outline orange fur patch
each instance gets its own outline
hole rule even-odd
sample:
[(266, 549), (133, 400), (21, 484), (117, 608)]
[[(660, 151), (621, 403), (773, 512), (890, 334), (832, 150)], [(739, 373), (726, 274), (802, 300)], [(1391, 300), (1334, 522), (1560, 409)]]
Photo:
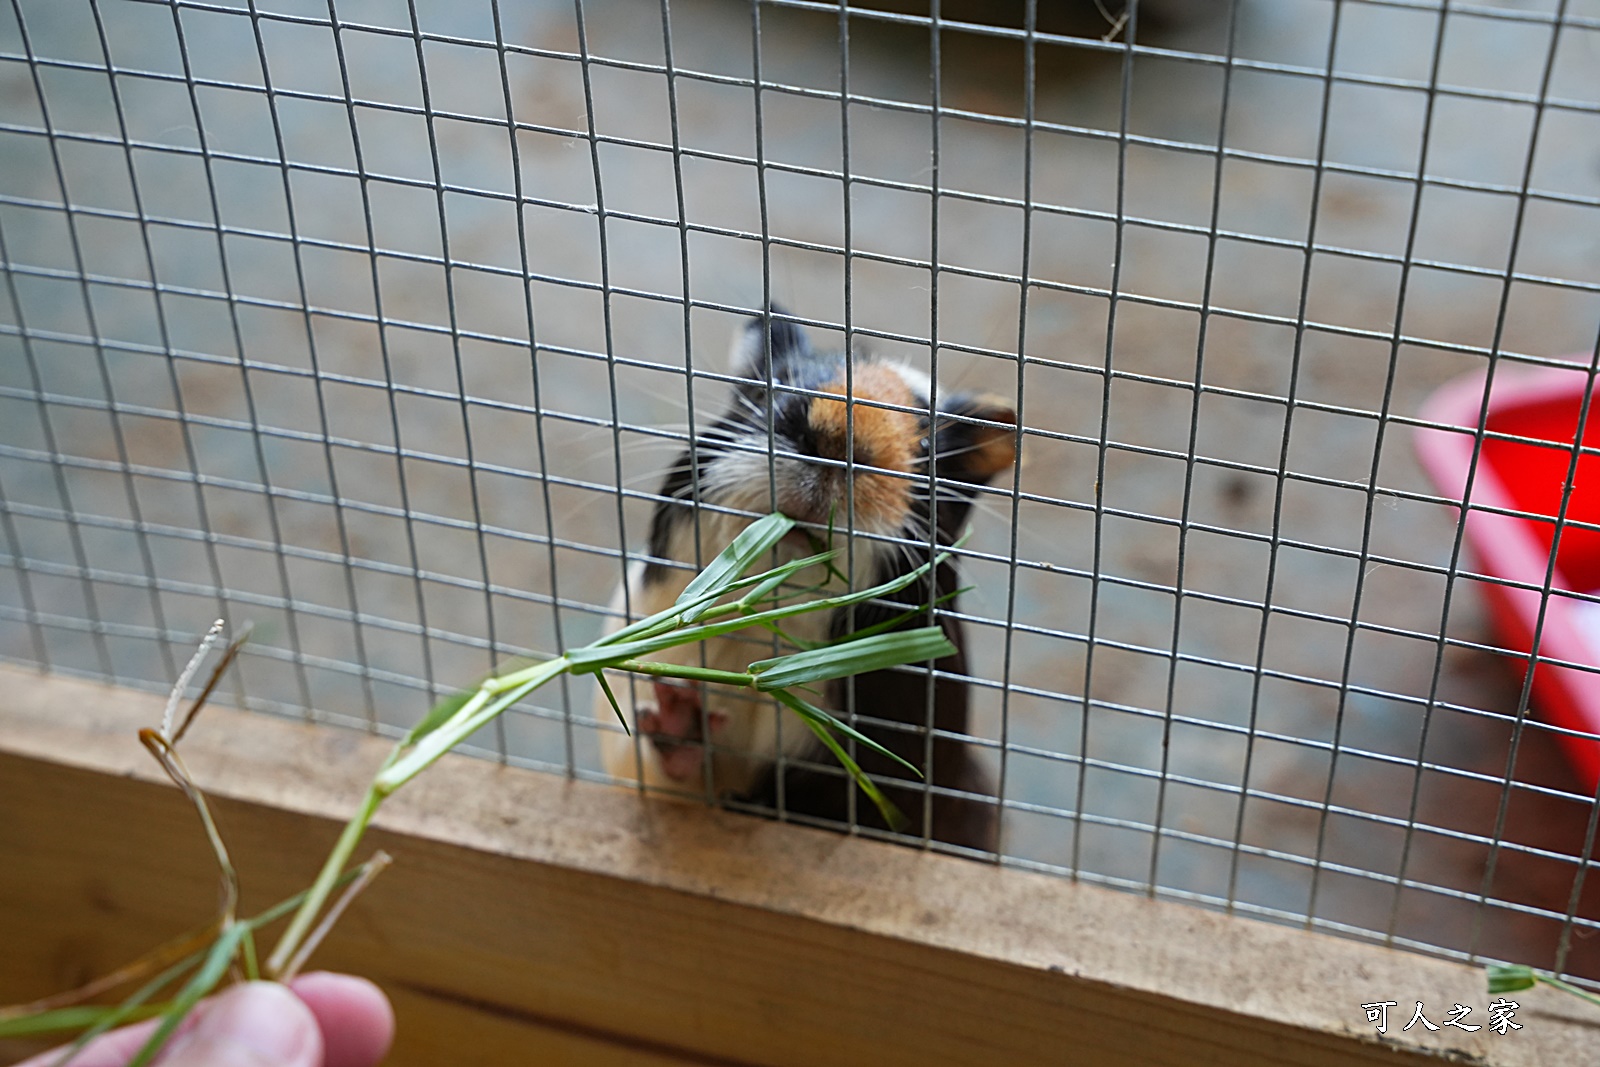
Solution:
[[(917, 417), (911, 412), (874, 406), (880, 404), (914, 407), (917, 399), (898, 372), (883, 364), (868, 363), (856, 368), (851, 380), (855, 404), (848, 403), (846, 399), (813, 398), (808, 419), (820, 438), (820, 450), (827, 459), (847, 460), (847, 442), (854, 445), (854, 462), (909, 475), (918, 440)], [(908, 479), (859, 471), (853, 481), (857, 523), (885, 533), (898, 529), (909, 506), (910, 486)], [(835, 381), (821, 390), (840, 397), (847, 397), (845, 380)]]

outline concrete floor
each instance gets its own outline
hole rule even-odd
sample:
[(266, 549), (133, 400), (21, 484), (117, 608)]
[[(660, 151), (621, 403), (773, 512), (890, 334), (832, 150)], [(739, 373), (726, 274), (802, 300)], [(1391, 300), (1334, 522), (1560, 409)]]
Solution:
[[(44, 88), (57, 153), (74, 206), (70, 222), (16, 21), (0, 12), (0, 236), (17, 271), (0, 316), (30, 331), (32, 362), (13, 329), (0, 337), (0, 489), (27, 576), (0, 569), (0, 655), (160, 687), (187, 650), (150, 633), (198, 634), (217, 613), (256, 619), (259, 653), (242, 668), (244, 696), (272, 710), (399, 725), (490, 664), (483, 643), (540, 652), (593, 637), (620, 571), (614, 551), (640, 544), (651, 505), (611, 487), (653, 491), (686, 422), (719, 409), (716, 375), (743, 313), (771, 295), (805, 318), (852, 327), (852, 342), (926, 365), (935, 328), (941, 379), (1014, 398), (1030, 431), (1015, 517), (1018, 589), (1007, 639), (1011, 486), (991, 494), (975, 523), (968, 599), (982, 736), (1005, 740), (1006, 854), (1021, 862), (1466, 953), (1472, 950), (1600, 979), (1600, 885), (1576, 886), (1593, 806), (1545, 730), (1513, 727), (1519, 687), (1503, 656), (1437, 639), (1495, 643), (1468, 581), (1443, 611), (1456, 511), (1428, 500), (1404, 421), (1441, 382), (1484, 365), (1489, 347), (1543, 359), (1592, 349), (1600, 317), (1600, 30), (1580, 21), (1562, 32), (1530, 178), (1546, 197), (1518, 199), (1550, 27), (1455, 13), (1442, 40), (1439, 81), (1474, 91), (1426, 96), (1438, 13), (1362, 2), (1340, 7), (1335, 69), (1367, 80), (1324, 82), (1334, 6), (1323, 0), (1244, 0), (1238, 14), (1233, 77), (1194, 55), (1227, 54), (1227, 10), (1149, 28), (1131, 82), (1122, 155), (1123, 57), (1077, 45), (1040, 46), (1031, 151), (1020, 117), (1022, 52), (1015, 43), (946, 32), (935, 171), (927, 33), (857, 18), (849, 24), (849, 89), (872, 100), (841, 109), (837, 14), (761, 6), (761, 78), (758, 138), (750, 9), (731, 0), (672, 2), (673, 82), (663, 76), (663, 25), (651, 5), (585, 0), (583, 37), (568, 3), (507, 4), (505, 74), (520, 131), (521, 228), (500, 73), (487, 5), (418, 4), (424, 32), (429, 123), (405, 4), (342, 5), (342, 43), (367, 185), (362, 185), (325, 4), (276, 0), (259, 26), (289, 169), (282, 168), (251, 21), (233, 12), (182, 12), (201, 121), (181, 80), (126, 73), (115, 80), (138, 181), (134, 188), (94, 22), (79, 4), (23, 4)], [(540, 766), (596, 769), (587, 687), (573, 685), (483, 742)], [(132, 4), (104, 10), (112, 57), (123, 71), (183, 73), (170, 8)], [(1424, 189), (1412, 229), (1421, 130), (1431, 120)], [(1520, 219), (1515, 270), (1550, 282), (1502, 280)], [(1520, 736), (1509, 803), (1501, 786), (1514, 733)], [(1583, 927), (1560, 952), (1573, 900)], [(99, 642), (74, 621), (104, 619)], [(52, 626), (25, 626), (30, 603)]]

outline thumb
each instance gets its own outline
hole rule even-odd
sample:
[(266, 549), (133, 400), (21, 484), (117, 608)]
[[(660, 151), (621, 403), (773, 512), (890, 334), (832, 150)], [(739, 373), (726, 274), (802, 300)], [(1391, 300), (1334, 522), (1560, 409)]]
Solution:
[(322, 1067), (323, 1045), (320, 1031), (311, 1010), (287, 988), (277, 983), (257, 981), (238, 985), (207, 1005), (195, 1026), (172, 1044), (161, 1061), (162, 1067)]

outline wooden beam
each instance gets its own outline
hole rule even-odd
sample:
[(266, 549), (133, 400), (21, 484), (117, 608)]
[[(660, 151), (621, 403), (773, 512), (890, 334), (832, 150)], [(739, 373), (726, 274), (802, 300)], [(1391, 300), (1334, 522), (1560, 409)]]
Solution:
[[(451, 756), (386, 805), (370, 840), (398, 859), (346, 916), (315, 962), (372, 976), (396, 999), (401, 1031), (392, 1064), (547, 1062), (650, 1065), (986, 1064), (1303, 1065), (1427, 1063), (1437, 1056), (1494, 1064), (1589, 1065), (1600, 1042), (1600, 1013), (1545, 989), (1518, 994), (1520, 1032), (1399, 1032), (1419, 999), (1437, 1024), (1457, 1001), (1487, 1022), (1482, 972), (1475, 968), (984, 864), (680, 804), (643, 800), (633, 792)], [(208, 918), (217, 881), (192, 812), (144, 753), (133, 732), (159, 719), (161, 701), (144, 694), (0, 668), (0, 1003), (71, 987)], [(185, 761), (216, 803), (252, 910), (306, 886), (388, 744), (360, 734), (213, 707), (184, 740)], [(1388, 1037), (1379, 1039), (1359, 1005), (1393, 999)]]

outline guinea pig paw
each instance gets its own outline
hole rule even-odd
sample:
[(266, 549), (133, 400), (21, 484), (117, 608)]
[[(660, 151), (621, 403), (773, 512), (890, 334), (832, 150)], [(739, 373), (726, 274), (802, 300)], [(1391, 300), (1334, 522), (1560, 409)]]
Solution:
[(675, 781), (684, 782), (692, 781), (700, 776), (703, 762), (704, 750), (698, 743), (658, 742), (656, 746), (656, 753), (662, 772)]
[(699, 688), (657, 680), (653, 682), (655, 705), (642, 705), (637, 709), (636, 720), (640, 733), (650, 740), (662, 772), (676, 781), (689, 781), (701, 775), (705, 755), (702, 743), (707, 729), (714, 735), (726, 722), (726, 713), (709, 711), (703, 719)]
[(646, 705), (642, 705), (636, 708), (635, 725), (638, 732), (646, 736), (655, 735), (661, 731), (660, 716), (656, 708)]
[(658, 710), (655, 719), (655, 728), (644, 731), (679, 741), (701, 740), (700, 696), (698, 687), (675, 684), (655, 679), (653, 684)]

